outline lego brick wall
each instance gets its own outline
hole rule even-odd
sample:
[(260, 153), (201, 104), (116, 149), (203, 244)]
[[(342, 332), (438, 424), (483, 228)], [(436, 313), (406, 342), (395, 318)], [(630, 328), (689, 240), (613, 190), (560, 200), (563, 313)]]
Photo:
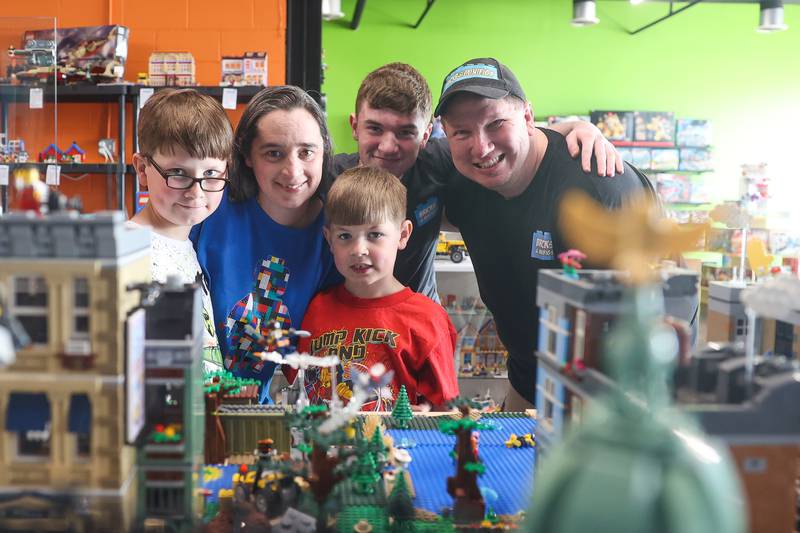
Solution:
[[(191, 52), (196, 60), (197, 82), (202, 85), (218, 85), (220, 78), (220, 58), (224, 55), (238, 54), (251, 50), (266, 50), (269, 56), (269, 85), (283, 84), (285, 79), (286, 0), (229, 0), (223, 3), (212, 0), (27, 0), (4, 2), (0, 19), (0, 30), (6, 27), (5, 33), (29, 22), (32, 26), (23, 29), (47, 28), (47, 20), (32, 17), (55, 17), (59, 27), (118, 24), (130, 27), (129, 51), (125, 79), (134, 82), (138, 72), (147, 72), (149, 54), (155, 50)], [(10, 106), (10, 126), (11, 137), (22, 137), (26, 142), (29, 153), (34, 157), (52, 141), (65, 150), (74, 139), (87, 152), (87, 162), (103, 162), (97, 150), (97, 141), (104, 137), (117, 137), (117, 112), (114, 104), (66, 104), (59, 106), (57, 136), (53, 139), (54, 123), (52, 106), (46, 105), (43, 110), (28, 110), (26, 105)], [(115, 185), (112, 178), (102, 176), (62, 177), (62, 190), (68, 194), (80, 194), (88, 211), (107, 209), (115, 205)], [(128, 105), (128, 162), (130, 162), (131, 109)], [(238, 110), (229, 112), (234, 128), (242, 111), (241, 105)], [(5, 17), (31, 17), (29, 21)], [(132, 186), (128, 177), (127, 190)]]

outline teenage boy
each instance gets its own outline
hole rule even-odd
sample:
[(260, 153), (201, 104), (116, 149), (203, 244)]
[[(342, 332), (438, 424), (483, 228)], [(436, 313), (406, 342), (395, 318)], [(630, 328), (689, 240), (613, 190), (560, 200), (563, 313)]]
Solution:
[(184, 283), (200, 283), (202, 289), (203, 313), (205, 325), (203, 349), (204, 368), (208, 371), (222, 369), (222, 360), (214, 325), (213, 311), (206, 282), (200, 268), (195, 251), (188, 237), (192, 226), (201, 222), (214, 212), (220, 203), (227, 183), (227, 169), (233, 143), (232, 128), (224, 110), (216, 100), (191, 89), (165, 89), (152, 96), (141, 110), (138, 127), (140, 151), (133, 156), (133, 164), (140, 187), (149, 192), (149, 201), (141, 211), (133, 216), (129, 224), (152, 227), (151, 269), (153, 281), (166, 282), (168, 276), (176, 275)]
[(609, 209), (619, 207), (627, 197), (646, 191), (656, 197), (648, 178), (626, 163), (624, 172), (612, 180), (585, 173), (578, 162), (572, 158), (563, 137), (551, 131), (534, 127), (531, 106), (514, 74), (492, 57), (471, 60), (456, 68), (445, 78), (436, 114), (441, 115), (455, 166), (463, 176), (453, 181), (445, 199), (448, 219), (459, 228), (470, 252), (482, 299), (494, 317), (500, 338), (509, 353), (508, 370), (510, 385), (504, 409), (517, 411), (532, 406), (536, 384), (536, 362), (534, 351), (537, 345), (539, 312), (536, 304), (537, 274), (540, 269), (560, 267), (556, 257), (567, 248), (557, 224), (560, 198), (568, 189), (581, 189)]
[(336, 267), (345, 279), (344, 283), (322, 291), (313, 299), (306, 312), (302, 327), (311, 333), (311, 338), (301, 340), (299, 351), (318, 356), (337, 355), (342, 363), (335, 369), (336, 391), (331, 390), (333, 383), (328, 369), (312, 368), (306, 372), (305, 386), (311, 402), (329, 401), (333, 392), (345, 402), (353, 395), (351, 371), (367, 372), (378, 362), (394, 373), (392, 381), (374, 394), (362, 408), (366, 410), (390, 410), (403, 384), (413, 405), (427, 403), (441, 407), (459, 394), (454, 366), (455, 330), (443, 308), (432, 300), (405, 287), (393, 274), (398, 251), (405, 248), (412, 233), (412, 223), (406, 219), (406, 188), (393, 174), (378, 168), (356, 167), (339, 176), (328, 193), (325, 208), (325, 237), (330, 245)]
[[(399, 252), (394, 275), (405, 285), (438, 301), (434, 269), (435, 250), (442, 219), (442, 195), (444, 187), (458, 174), (453, 165), (446, 139), (429, 140), (432, 126), (432, 99), (429, 87), (423, 76), (411, 66), (403, 63), (391, 63), (374, 70), (365, 77), (357, 93), (355, 111), (350, 117), (352, 132), (358, 143), (358, 153), (337, 155), (334, 161), (334, 174), (361, 164), (385, 169), (402, 180), (408, 191), (406, 217), (414, 223), (414, 231), (406, 247)], [(581, 122), (571, 122), (552, 126), (560, 133), (566, 135), (571, 154), (578, 156), (578, 142), (583, 147), (582, 154), (583, 167), (588, 172), (590, 168), (590, 157), (594, 149), (600, 175), (614, 176), (615, 170), (622, 172), (622, 165), (614, 149), (593, 125)]]

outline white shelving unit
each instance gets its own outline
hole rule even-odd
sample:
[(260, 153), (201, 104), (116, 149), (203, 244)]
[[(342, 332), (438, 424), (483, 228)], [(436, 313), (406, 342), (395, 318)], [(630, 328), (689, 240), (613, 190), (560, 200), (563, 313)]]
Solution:
[[(435, 263), (437, 282), (440, 296), (445, 304), (447, 295), (455, 295), (461, 303), (466, 299), (473, 298), (479, 302), (479, 292), (472, 263), (468, 256), (461, 263), (454, 263), (447, 258), (437, 259)], [(460, 393), (462, 397), (472, 397), (476, 395), (485, 396), (488, 391), (493, 399), (499, 404), (503, 401), (506, 391), (508, 380), (504, 377), (483, 376), (475, 377), (458, 377)], [(488, 312), (483, 308), (472, 311), (461, 311), (457, 314), (451, 313), (451, 318), (457, 331), (464, 327), (468, 321), (473, 320), (485, 322), (484, 317), (488, 316)]]

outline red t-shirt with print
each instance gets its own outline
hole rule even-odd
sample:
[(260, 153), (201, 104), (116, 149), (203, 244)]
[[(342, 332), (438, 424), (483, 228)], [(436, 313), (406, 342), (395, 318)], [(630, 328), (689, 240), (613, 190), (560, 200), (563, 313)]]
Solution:
[[(456, 332), (444, 309), (430, 299), (407, 288), (388, 296), (371, 299), (359, 298), (350, 293), (342, 284), (318, 293), (309, 305), (302, 326), (312, 336), (300, 340), (298, 351), (318, 356), (338, 355), (341, 363), (336, 369), (336, 387), (340, 398), (346, 402), (353, 393), (351, 369), (364, 373), (376, 363), (381, 363), (389, 370), (394, 370), (394, 379), (380, 391), (373, 390), (362, 410), (391, 410), (401, 385), (405, 385), (411, 404), (427, 402), (433, 405), (441, 405), (459, 395), (454, 363)], [(311, 402), (318, 404), (331, 398), (331, 375), (328, 368), (309, 367), (305, 375), (305, 386)], [(288, 379), (293, 382), (296, 371), (284, 369)]]

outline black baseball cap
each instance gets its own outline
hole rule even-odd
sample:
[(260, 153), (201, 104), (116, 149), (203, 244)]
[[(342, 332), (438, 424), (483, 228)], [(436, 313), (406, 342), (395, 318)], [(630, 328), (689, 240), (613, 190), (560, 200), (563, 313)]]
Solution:
[(449, 100), (456, 94), (460, 92), (469, 92), (486, 98), (499, 99), (511, 95), (526, 101), (528, 101), (516, 77), (510, 69), (493, 58), (476, 58), (468, 61), (453, 70), (445, 77), (439, 102), (434, 112), (434, 116), (441, 116)]

